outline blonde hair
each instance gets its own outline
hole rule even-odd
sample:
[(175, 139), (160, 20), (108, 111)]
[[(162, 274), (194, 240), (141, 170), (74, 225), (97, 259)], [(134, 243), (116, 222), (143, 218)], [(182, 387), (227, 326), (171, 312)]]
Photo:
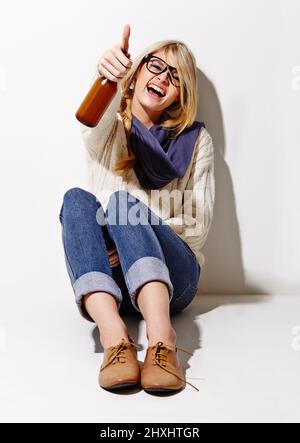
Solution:
[(134, 165), (136, 157), (131, 148), (130, 143), (131, 124), (132, 120), (131, 104), (134, 93), (134, 86), (135, 80), (142, 66), (145, 55), (163, 50), (165, 55), (172, 54), (176, 61), (176, 66), (180, 81), (180, 100), (174, 102), (167, 108), (163, 112), (159, 123), (162, 128), (172, 128), (171, 135), (175, 138), (185, 129), (191, 126), (195, 122), (197, 111), (197, 98), (198, 94), (197, 77), (197, 70), (195, 58), (192, 52), (182, 41), (174, 40), (164, 40), (155, 43), (146, 48), (133, 62), (131, 68), (121, 81), (121, 96), (118, 111), (122, 118), (126, 136), (128, 153), (124, 158), (119, 159), (114, 169), (117, 174), (123, 175), (130, 171)]

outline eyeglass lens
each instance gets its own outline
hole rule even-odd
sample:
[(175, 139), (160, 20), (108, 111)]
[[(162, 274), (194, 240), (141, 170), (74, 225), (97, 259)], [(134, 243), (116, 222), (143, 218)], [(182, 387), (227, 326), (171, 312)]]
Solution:
[[(153, 73), (161, 73), (166, 67), (167, 66), (163, 61), (156, 58), (150, 58), (150, 59), (148, 62), (148, 69)], [(180, 86), (180, 81), (177, 73), (175, 73), (171, 72), (171, 75), (173, 83), (176, 86)]]

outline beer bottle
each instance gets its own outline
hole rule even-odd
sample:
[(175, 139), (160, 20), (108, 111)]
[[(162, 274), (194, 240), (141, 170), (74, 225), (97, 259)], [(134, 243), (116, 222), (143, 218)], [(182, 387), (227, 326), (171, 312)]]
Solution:
[[(75, 115), (78, 121), (85, 125), (89, 127), (94, 127), (97, 125), (108, 106), (117, 92), (117, 82), (109, 80), (104, 76), (99, 76), (94, 82), (86, 96), (82, 102)], [(123, 51), (127, 57), (131, 57), (129, 53)]]

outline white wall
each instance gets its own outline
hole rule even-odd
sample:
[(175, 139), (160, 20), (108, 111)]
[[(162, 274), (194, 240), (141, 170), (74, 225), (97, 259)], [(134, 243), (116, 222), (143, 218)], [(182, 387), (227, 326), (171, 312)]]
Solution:
[(50, 298), (61, 307), (69, 305), (72, 294), (67, 277), (62, 251), (58, 215), (64, 192), (74, 186), (87, 187), (85, 155), (79, 129), (74, 114), (88, 88), (99, 57), (110, 46), (120, 40), (123, 25), (128, 22), (132, 29), (130, 51), (133, 58), (151, 42), (167, 38), (175, 38), (185, 41), (197, 57), (201, 93), (199, 99), (199, 119), (203, 119), (215, 142), (216, 156), (216, 201), (214, 222), (204, 250), (207, 262), (202, 274), (201, 293), (300, 293), (300, 244), (299, 237), (300, 215), (298, 194), (300, 187), (299, 160), (300, 137), (298, 132), (300, 93), (299, 23), (300, 3), (296, 0), (225, 0), (185, 0), (140, 2), (136, 0), (107, 2), (91, 0), (1, 1), (0, 24), (1, 202), (2, 206), (1, 233), (2, 268), (1, 293), (10, 297), (13, 309), (16, 296), (28, 297), (29, 301)]

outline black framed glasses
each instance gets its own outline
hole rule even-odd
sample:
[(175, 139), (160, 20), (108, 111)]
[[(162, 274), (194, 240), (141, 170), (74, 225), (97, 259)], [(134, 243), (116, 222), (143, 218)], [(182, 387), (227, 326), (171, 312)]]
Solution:
[(175, 87), (179, 87), (180, 85), (180, 80), (176, 68), (167, 64), (164, 60), (157, 56), (155, 56), (150, 53), (146, 55), (143, 59), (144, 63), (146, 63), (147, 68), (151, 73), (158, 74), (165, 72), (167, 69), (169, 72), (169, 76), (172, 83)]

